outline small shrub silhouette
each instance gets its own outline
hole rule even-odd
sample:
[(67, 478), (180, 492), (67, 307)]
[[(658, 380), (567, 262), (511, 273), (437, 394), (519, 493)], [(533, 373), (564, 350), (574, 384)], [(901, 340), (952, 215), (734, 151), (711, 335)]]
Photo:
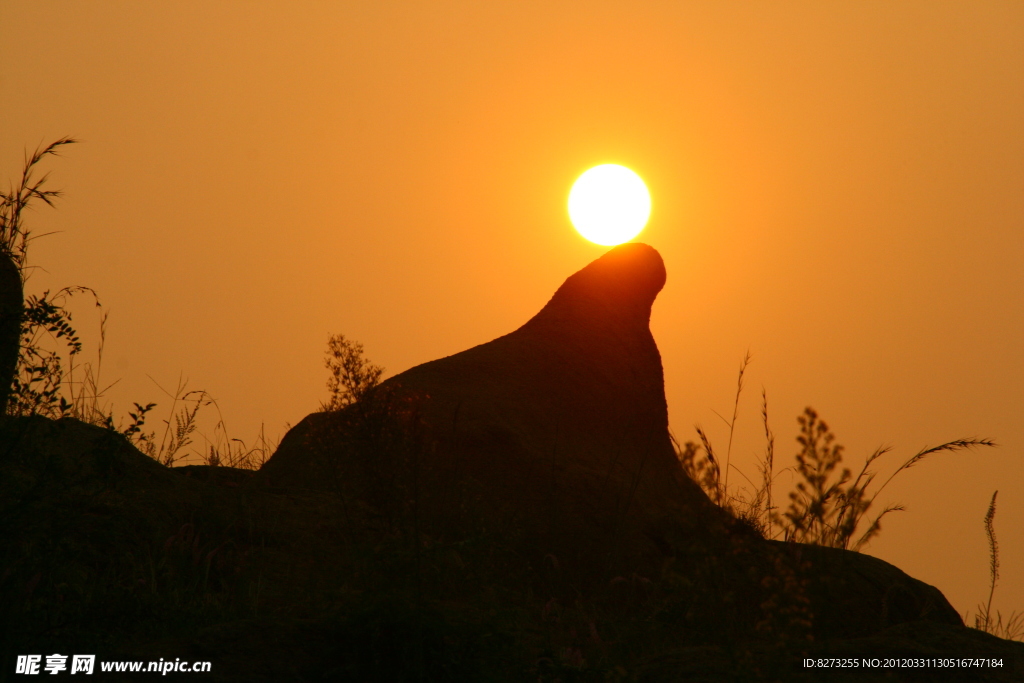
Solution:
[(364, 355), (363, 344), (348, 339), (341, 333), (329, 337), (325, 365), (330, 374), (327, 385), (330, 396), (326, 403), (321, 404), (321, 411), (328, 412), (341, 410), (362, 400), (368, 392), (378, 385), (384, 369), (370, 362)]

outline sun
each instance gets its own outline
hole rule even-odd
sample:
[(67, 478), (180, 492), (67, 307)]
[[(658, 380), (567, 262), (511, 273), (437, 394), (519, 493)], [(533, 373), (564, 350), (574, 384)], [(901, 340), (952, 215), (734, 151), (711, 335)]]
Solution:
[(633, 239), (645, 226), (649, 218), (651, 207), (650, 195), (642, 179), (632, 170), (618, 164), (603, 164), (587, 170), (575, 182), (568, 197), (568, 210), (571, 221), (581, 235), (594, 243), (609, 246), (620, 244)]

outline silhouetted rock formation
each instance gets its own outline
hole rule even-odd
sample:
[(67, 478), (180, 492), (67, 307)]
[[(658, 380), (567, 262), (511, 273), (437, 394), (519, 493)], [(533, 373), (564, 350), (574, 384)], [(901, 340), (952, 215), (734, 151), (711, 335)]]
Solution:
[[(727, 519), (681, 468), (670, 441), (660, 355), (649, 328), (650, 309), (667, 276), (658, 251), (644, 244), (627, 244), (615, 248), (566, 280), (539, 314), (512, 333), (457, 354), (417, 366), (383, 383), (381, 393), (415, 398), (433, 445), (424, 466), (473, 480), (491, 508), (505, 510), (552, 554), (594, 558), (595, 547), (629, 555), (661, 555), (652, 536), (658, 523), (675, 519), (694, 529)], [(321, 468), (325, 460), (353, 457), (349, 451), (339, 450), (323, 435), (351, 418), (350, 414), (310, 414), (287, 435), (258, 478), (269, 485), (316, 486), (335, 480)]]

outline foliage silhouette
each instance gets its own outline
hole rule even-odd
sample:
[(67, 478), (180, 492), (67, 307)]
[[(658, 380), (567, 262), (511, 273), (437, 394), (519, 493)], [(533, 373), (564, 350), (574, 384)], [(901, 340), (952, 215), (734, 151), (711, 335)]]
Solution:
[[(730, 491), (723, 482), (714, 449), (704, 430), (698, 425), (696, 429), (701, 444), (690, 441), (681, 445), (673, 438), (681, 465), (715, 502), (767, 538), (859, 551), (881, 532), (881, 521), (888, 513), (906, 509), (900, 504), (888, 505), (865, 526), (867, 515), (879, 493), (901, 472), (912, 467), (933, 454), (996, 445), (992, 440), (983, 438), (960, 439), (922, 449), (906, 460), (878, 488), (868, 491), (877, 474), (868, 468), (892, 448), (880, 447), (871, 454), (855, 477), (848, 468), (841, 468), (843, 449), (825, 422), (809, 407), (797, 418), (800, 430), (797, 440), (801, 450), (796, 454), (796, 466), (791, 468), (800, 478), (789, 495), (789, 507), (782, 513), (773, 503), (775, 436), (769, 425), (766, 393), (762, 391), (762, 417), (766, 442), (765, 453), (759, 465), (761, 480), (751, 495), (748, 490)], [(990, 592), (988, 602), (979, 606), (974, 622), (977, 629), (1011, 640), (1024, 640), (1024, 613), (1013, 612), (1004, 624), (1000, 613), (991, 614), (992, 595), (998, 576), (998, 546), (994, 535), (995, 493), (984, 521), (990, 549)], [(732, 421), (723, 420), (729, 427), (731, 444), (743, 374), (750, 362), (749, 351), (741, 365)]]
[(327, 385), (330, 396), (326, 403), (321, 404), (321, 411), (327, 412), (341, 410), (362, 400), (370, 390), (377, 386), (384, 371), (382, 367), (377, 366), (365, 358), (363, 344), (348, 339), (341, 333), (329, 337), (325, 365), (330, 374)]
[[(0, 414), (7, 414), (15, 380), (20, 374), (19, 359), (24, 332), (23, 321), (26, 317), (23, 298), (28, 243), (32, 239), (22, 220), (24, 210), (37, 200), (53, 207), (53, 200), (60, 196), (60, 191), (43, 189), (49, 176), (35, 180), (33, 176), (37, 164), (47, 155), (58, 155), (59, 147), (76, 142), (70, 138), (63, 138), (44, 148), (38, 148), (32, 156), (26, 156), (20, 181), (16, 187), (12, 185), (6, 193), (0, 192)], [(69, 322), (61, 316), (43, 316), (43, 323), (47, 322), (61, 335), (74, 330), (60, 326)], [(59, 368), (54, 368), (52, 362), (33, 367), (45, 377), (59, 372)], [(53, 395), (45, 379), (40, 398), (45, 402), (53, 399)], [(29, 313), (38, 313), (37, 308), (31, 307)]]
[[(25, 210), (38, 200), (52, 207), (63, 192), (45, 188), (49, 174), (36, 178), (37, 165), (49, 156), (58, 156), (63, 147), (78, 141), (66, 136), (26, 156), (20, 180), (5, 193), (0, 193), (0, 272), (4, 276), (0, 296), (0, 414), (15, 416), (41, 415), (53, 419), (70, 417), (118, 432), (146, 454), (168, 466), (178, 462), (180, 450), (192, 443), (191, 436), (197, 429), (198, 408), (213, 405), (219, 414), (214, 438), (198, 456), (207, 464), (258, 469), (275, 448), (261, 432), (252, 448), (240, 439), (229, 438), (218, 404), (204, 391), (187, 391), (182, 383), (173, 395), (160, 387), (172, 400), (172, 406), (160, 444), (155, 442), (155, 432), (144, 432), (147, 414), (157, 405), (134, 403), (126, 425), (114, 426), (113, 410), (101, 402), (106, 392), (117, 383), (103, 386), (100, 379), (108, 313), (104, 311), (95, 290), (82, 286), (65, 287), (51, 295), (49, 291), (23, 299), (23, 285), (27, 281), (28, 245), (35, 239), (24, 223)], [(67, 306), (70, 296), (89, 293), (101, 311), (97, 363), (78, 363), (83, 347)]]

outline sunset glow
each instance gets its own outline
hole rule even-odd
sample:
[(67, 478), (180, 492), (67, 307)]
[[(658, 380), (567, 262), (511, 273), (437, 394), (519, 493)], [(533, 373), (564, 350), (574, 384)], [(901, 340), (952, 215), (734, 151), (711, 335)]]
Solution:
[[(937, 451), (887, 485), (863, 520), (902, 504), (865, 550), (940, 591), (961, 616), (990, 599), (990, 550), (983, 519), (997, 488), (1001, 572), (991, 610), (1024, 613), (1024, 299), (1024, 2), (648, 2), (553, 3), (391, 2), (0, 2), (0, 194), (17, 187), (32, 151), (68, 135), (80, 141), (40, 160), (34, 177), (54, 206), (35, 196), (20, 217), (33, 239), (22, 277), (22, 303), (78, 285), (90, 287), (66, 298), (82, 353), (40, 326), (40, 349), (62, 353), (67, 388), (90, 368), (102, 393), (72, 415), (109, 416), (138, 443), (186, 406), (174, 392), (208, 391), (218, 402), (199, 411), (192, 440), (172, 458), (177, 465), (207, 463), (211, 445), (273, 447), (322, 404), (329, 405), (327, 339), (343, 333), (390, 377), (483, 344), (528, 324), (571, 276), (625, 242), (624, 252), (653, 248), (664, 262), (664, 280), (647, 321), (663, 373), (649, 384), (660, 398), (640, 420), (666, 420), (679, 444), (705, 450), (697, 424), (721, 461), (722, 500), (755, 500), (769, 446), (775, 467), (765, 521), (786, 513), (796, 483), (805, 408), (814, 407), (844, 449), (832, 475), (859, 471), (879, 446), (894, 449), (870, 465), (878, 487), (919, 449), (974, 435), (1000, 444), (971, 455)], [(479, 402), (468, 388), (443, 440), (468, 446), (436, 471), (474, 471), (500, 457), (511, 479), (538, 477), (521, 505), (551, 509), (550, 538), (571, 538), (562, 523), (563, 465), (594, 451), (573, 439), (553, 408), (575, 403), (568, 381), (535, 398), (506, 399), (518, 412), (491, 431), (468, 414)], [(88, 638), (121, 638), (94, 627), (84, 600), (143, 599), (136, 576), (77, 572), (82, 526), (57, 519), (71, 536), (52, 538), (43, 518), (21, 547), (4, 536), (0, 601), (15, 600), (37, 628), (79, 621)], [(302, 557), (274, 548), (276, 586), (259, 590), (261, 615), (324, 607), (330, 625), (350, 618), (332, 601), (366, 587), (332, 559), (359, 558), (329, 538), (355, 527), (314, 519), (288, 542)], [(597, 345), (629, 360), (638, 354), (613, 325), (580, 318), (562, 346), (522, 346), (522, 357), (558, 352), (543, 376)], [(517, 465), (505, 426), (551, 424), (551, 432), (522, 443), (548, 449), (547, 467)], [(207, 521), (199, 545), (234, 547), (227, 516), (161, 504), (161, 516)], [(564, 642), (588, 677), (618, 666), (593, 638)], [(631, 676), (661, 655), (655, 642), (692, 647), (667, 634), (649, 642), (623, 640), (608, 652), (644, 652), (623, 665)], [(392, 674), (347, 668), (359, 645), (323, 668), (350, 680), (432, 678), (431, 670)], [(119, 524), (135, 507), (92, 516), (92, 503), (71, 490), (67, 519)], [(546, 619), (516, 648), (539, 662), (561, 625)], [(28, 359), (20, 314), (7, 315), (0, 281), (0, 328), (19, 333), (8, 346)], [(286, 578), (328, 590), (265, 607), (262, 595), (283, 596)], [(611, 306), (634, 290), (610, 286), (587, 302), (618, 320)], [(623, 467), (621, 457), (593, 464), (594, 490), (620, 490), (602, 481)], [(200, 601), (247, 594), (247, 583), (222, 584), (220, 572)], [(193, 619), (191, 596), (180, 613), (140, 607), (157, 625)], [(604, 640), (646, 621), (639, 610), (627, 623), (594, 626)], [(647, 484), (623, 483), (622, 509), (634, 510)], [(141, 432), (130, 433), (136, 404), (157, 404)], [(615, 558), (621, 544), (654, 542), (615, 525)], [(596, 434), (609, 420), (575, 407)], [(105, 555), (139, 551), (108, 536)], [(6, 650), (42, 654), (51, 634), (16, 650)], [(446, 568), (438, 587), (461, 586), (461, 575)], [(485, 580), (466, 558), (467, 590)], [(618, 381), (626, 371), (601, 364), (599, 378)], [(686, 632), (704, 638), (704, 616), (687, 621)], [(15, 387), (49, 392), (28, 379), (36, 358)], [(467, 605), (450, 624), (492, 608)], [(751, 359), (738, 396), (737, 370), (749, 351)], [(472, 681), (477, 672), (444, 669), (450, 677)], [(126, 657), (149, 652), (117, 639)], [(224, 482), (217, 495), (250, 494)], [(157, 647), (166, 662), (188, 653)], [(763, 618), (759, 601), (738, 612)], [(458, 541), (445, 530), (442, 556)], [(124, 632), (157, 633), (125, 621)], [(623, 564), (621, 577), (649, 575)], [(520, 514), (494, 501), (493, 514)], [(557, 585), (574, 585), (563, 566)], [(534, 610), (526, 597), (508, 608)], [(727, 604), (709, 591), (705, 605)], [(83, 577), (111, 576), (102, 587)], [(452, 518), (476, 524), (461, 508)]]

